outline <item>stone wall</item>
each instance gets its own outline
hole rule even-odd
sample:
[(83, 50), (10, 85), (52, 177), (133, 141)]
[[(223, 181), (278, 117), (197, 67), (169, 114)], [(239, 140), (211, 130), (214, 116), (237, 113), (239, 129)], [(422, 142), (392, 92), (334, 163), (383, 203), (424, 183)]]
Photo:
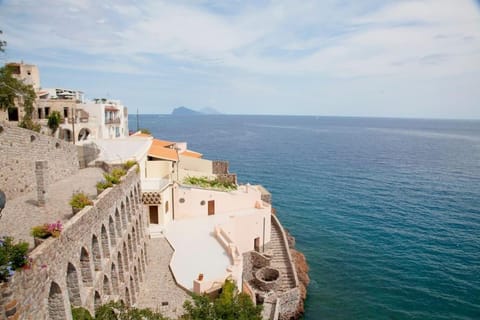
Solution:
[(0, 190), (4, 191), (8, 200), (22, 195), (35, 190), (36, 186), (35, 175), (35, 161), (42, 160), (48, 160), (49, 163), (45, 181), (46, 185), (50, 184), (74, 173), (78, 171), (79, 167), (79, 163), (76, 148), (73, 144), (18, 127), (12, 124), (5, 122), (0, 122)]
[(212, 161), (212, 173), (217, 175), (222, 174), (228, 174), (229, 172), (229, 163), (228, 161), (220, 160), (216, 160)]
[(105, 190), (94, 202), (94, 206), (88, 206), (78, 213), (65, 224), (64, 229), (58, 238), (50, 238), (33, 250), (29, 256), (32, 261), (29, 269), (16, 272), (8, 283), (4, 283), (0, 289), (0, 319), (47, 319), (56, 320), (71, 319), (71, 306), (82, 306), (93, 312), (95, 307), (112, 300), (122, 300), (130, 306), (136, 302), (140, 284), (144, 279), (147, 260), (146, 241), (148, 237), (147, 220), (140, 197), (141, 193), (139, 177), (134, 166), (116, 187)]
[(94, 161), (98, 156), (100, 153), (100, 149), (94, 143), (90, 143), (88, 144), (78, 145), (77, 148), (80, 168), (86, 168), (90, 162)]

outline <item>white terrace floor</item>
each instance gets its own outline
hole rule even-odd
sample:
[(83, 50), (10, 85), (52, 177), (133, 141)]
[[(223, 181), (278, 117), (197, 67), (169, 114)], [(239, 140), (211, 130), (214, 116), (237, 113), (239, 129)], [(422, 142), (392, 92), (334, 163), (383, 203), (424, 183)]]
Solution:
[(166, 237), (175, 251), (171, 261), (170, 266), (177, 282), (186, 289), (193, 291), (193, 280), (197, 278), (199, 273), (204, 273), (204, 279), (208, 281), (225, 277), (226, 273), (226, 268), (231, 264), (229, 256), (214, 235), (214, 229), (215, 225), (228, 221), (228, 215), (217, 215), (213, 216), (174, 221), (170, 223), (166, 232)]
[(227, 253), (214, 235), (214, 230), (215, 226), (227, 223), (231, 216), (248, 215), (258, 213), (257, 209), (247, 209), (228, 214), (221, 214), (205, 217), (183, 219), (171, 222), (163, 233), (173, 248), (174, 252), (170, 265), (173, 274), (178, 284), (188, 290), (193, 291), (193, 280), (198, 278), (199, 273), (203, 273), (205, 281), (210, 281), (223, 278), (227, 275), (226, 268), (231, 265), (231, 260)]

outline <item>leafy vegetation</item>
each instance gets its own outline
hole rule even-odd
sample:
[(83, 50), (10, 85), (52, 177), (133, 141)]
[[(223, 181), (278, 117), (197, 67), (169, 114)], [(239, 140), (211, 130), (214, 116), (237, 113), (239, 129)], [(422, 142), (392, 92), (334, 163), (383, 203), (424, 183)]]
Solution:
[(94, 320), (94, 318), (93, 318), (88, 310), (82, 307), (73, 307), (71, 311), (73, 320)]
[(69, 203), (73, 208), (80, 209), (84, 208), (84, 207), (89, 205), (93, 205), (93, 203), (88, 197), (88, 195), (83, 192), (76, 192), (72, 197)]
[(184, 179), (183, 183), (189, 185), (198, 186), (204, 188), (215, 189), (223, 191), (230, 191), (238, 189), (236, 184), (224, 181), (220, 181), (219, 179), (209, 179), (206, 177), (191, 177), (189, 176)]
[(101, 181), (97, 182), (96, 187), (99, 192), (100, 193), (104, 191), (106, 189), (113, 186), (114, 185), (110, 182), (103, 180), (105, 181)]
[(27, 254), (29, 246), (27, 242), (20, 242), (15, 244), (12, 237), (5, 237), (0, 240), (0, 282), (8, 281), (8, 278), (13, 275), (16, 270), (28, 264), (28, 259)]
[(51, 236), (55, 237), (59, 236), (63, 228), (62, 223), (59, 221), (52, 223), (47, 223), (45, 224), (32, 227), (31, 231), (31, 235), (35, 238), (38, 238), (45, 239)]
[(151, 135), (151, 131), (149, 129), (145, 128), (142, 128), (138, 130), (140, 131), (140, 132), (144, 134), (148, 134)]
[(189, 301), (184, 302), (184, 306), (186, 313), (180, 318), (183, 320), (215, 320), (219, 319), (232, 320), (262, 320), (261, 316), (262, 306), (254, 304), (248, 295), (244, 293), (238, 293), (234, 282), (228, 279), (223, 286), (222, 291), (219, 297), (212, 301), (206, 296), (193, 295), (193, 304)]
[[(131, 307), (127, 307), (124, 303), (120, 302), (110, 302), (103, 305), (96, 309), (95, 316), (94, 320), (167, 320), (168, 318), (163, 317), (160, 313), (152, 311), (153, 310)], [(86, 318), (82, 318), (86, 320)]]
[(60, 125), (62, 119), (61, 115), (59, 111), (52, 111), (48, 118), (47, 126), (49, 127), (52, 133), (53, 136)]
[[(32, 116), (34, 109), (34, 102), (36, 98), (35, 92), (32, 86), (26, 84), (22, 81), (13, 77), (12, 72), (8, 66), (0, 67), (0, 109), (7, 110), (16, 109), (18, 105), (23, 105), (24, 115), (22, 121), (20, 121), (19, 126), (21, 127), (39, 132), (41, 127), (39, 124), (33, 121)], [(0, 53), (5, 51), (6, 42), (1, 40), (0, 41)], [(1, 30), (0, 34), (2, 34)]]
[(123, 164), (123, 168), (127, 171), (132, 167), (137, 164), (137, 161), (133, 160), (130, 160), (128, 161)]

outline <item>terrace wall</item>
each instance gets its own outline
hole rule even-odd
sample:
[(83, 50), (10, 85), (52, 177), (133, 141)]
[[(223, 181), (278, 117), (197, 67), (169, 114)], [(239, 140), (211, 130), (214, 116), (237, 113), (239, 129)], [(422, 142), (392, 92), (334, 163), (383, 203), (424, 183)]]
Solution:
[(135, 304), (140, 284), (144, 278), (147, 263), (146, 240), (148, 236), (147, 221), (141, 200), (140, 180), (134, 166), (116, 187), (107, 189), (94, 201), (94, 205), (85, 208), (66, 223), (59, 238), (50, 238), (33, 250), (29, 255), (32, 260), (30, 269), (17, 271), (7, 283), (3, 283), (0, 289), (0, 319), (50, 319), (55, 320), (71, 319), (70, 307), (79, 306), (87, 308), (93, 314), (95, 307), (111, 300), (122, 300), (129, 305)]
[(35, 161), (40, 160), (48, 160), (48, 167), (45, 181), (47, 185), (73, 174), (79, 170), (79, 162), (76, 148), (73, 144), (38, 133), (33, 131), (20, 128), (15, 125), (5, 122), (0, 122), (0, 189), (6, 194), (7, 200), (12, 199), (35, 190), (36, 186), (35, 175)]

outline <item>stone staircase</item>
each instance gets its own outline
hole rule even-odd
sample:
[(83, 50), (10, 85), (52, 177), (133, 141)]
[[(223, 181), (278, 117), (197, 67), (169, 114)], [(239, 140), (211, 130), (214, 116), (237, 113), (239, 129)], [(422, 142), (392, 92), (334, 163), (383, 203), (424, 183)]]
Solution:
[(288, 245), (284, 241), (282, 236), (282, 232), (279, 225), (273, 220), (275, 219), (272, 215), (271, 228), (271, 240), (267, 246), (266, 245), (268, 252), (272, 255), (272, 259), (270, 263), (270, 266), (280, 271), (279, 289), (279, 293), (287, 291), (295, 287), (295, 277), (294, 272), (288, 259)]

